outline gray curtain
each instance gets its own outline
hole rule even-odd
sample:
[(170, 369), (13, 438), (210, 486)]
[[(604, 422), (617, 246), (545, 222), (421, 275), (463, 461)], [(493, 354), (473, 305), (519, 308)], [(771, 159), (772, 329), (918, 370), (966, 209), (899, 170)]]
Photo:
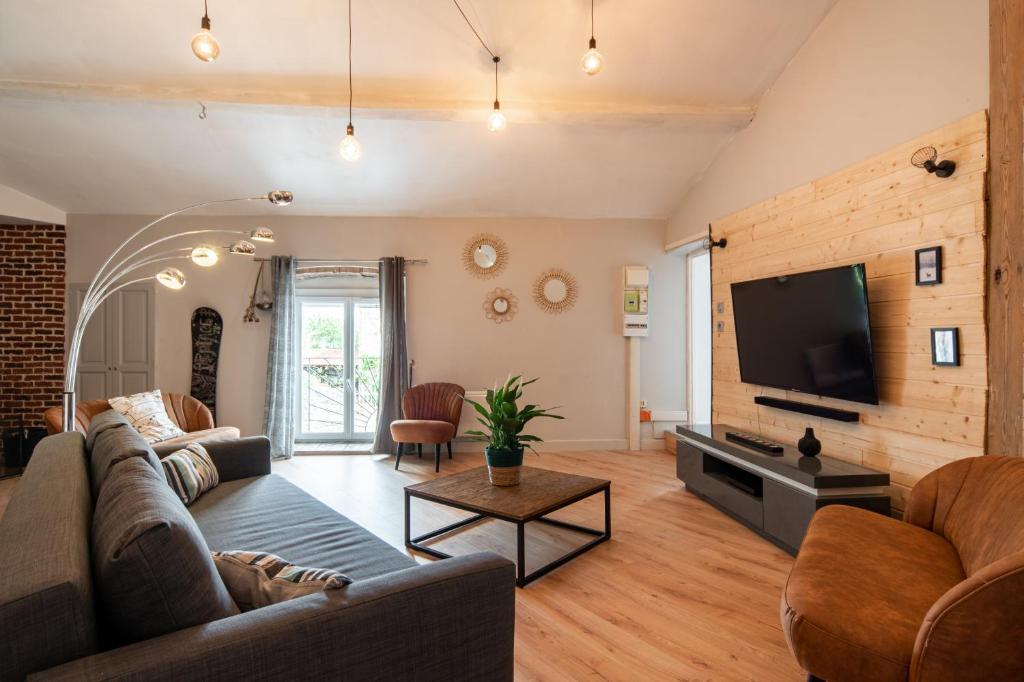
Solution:
[(373, 453), (392, 454), (397, 452), (396, 445), (391, 436), (390, 422), (402, 418), (402, 398), (408, 387), (408, 357), (406, 341), (405, 298), (405, 260), (401, 257), (380, 258), (379, 265), (379, 276), (382, 356), (381, 363), (381, 392), (379, 406), (379, 414), (373, 448)]
[(296, 344), (295, 258), (288, 256), (272, 256), (270, 270), (274, 292), (270, 342), (268, 352), (264, 423), (264, 432), (270, 441), (272, 458), (291, 458), (294, 454), (296, 359)]

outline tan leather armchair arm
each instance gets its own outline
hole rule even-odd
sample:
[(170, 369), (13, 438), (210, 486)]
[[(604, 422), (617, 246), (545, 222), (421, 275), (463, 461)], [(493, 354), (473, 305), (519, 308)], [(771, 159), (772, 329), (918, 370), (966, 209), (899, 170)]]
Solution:
[(990, 564), (952, 588), (935, 603), (927, 614), (918, 634), (911, 663), (910, 682), (961, 682), (1024, 679), (1024, 646), (1021, 641), (1020, 615), (1024, 610), (1024, 551)]

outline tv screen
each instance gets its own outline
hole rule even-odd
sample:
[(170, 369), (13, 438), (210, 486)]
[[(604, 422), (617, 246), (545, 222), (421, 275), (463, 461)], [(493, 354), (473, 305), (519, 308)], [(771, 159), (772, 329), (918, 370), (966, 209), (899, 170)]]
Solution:
[(877, 405), (878, 399), (872, 355), (872, 346), (865, 269), (863, 264), (828, 269), (731, 284), (740, 372), (742, 382)]

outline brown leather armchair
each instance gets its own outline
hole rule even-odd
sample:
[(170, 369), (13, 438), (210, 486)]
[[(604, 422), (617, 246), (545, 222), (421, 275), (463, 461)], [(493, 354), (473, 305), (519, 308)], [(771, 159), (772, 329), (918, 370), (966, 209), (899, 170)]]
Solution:
[(903, 521), (840, 505), (826, 507), (815, 513), (781, 599), (782, 623), (790, 648), (810, 678), (832, 682), (909, 680), (920, 682), (1024, 679), (1024, 630), (1019, 626), (1024, 608), (1024, 458), (988, 456), (955, 461), (925, 476), (912, 490)]
[[(190, 396), (176, 393), (162, 392), (163, 402), (169, 418), (187, 434), (154, 444), (154, 450), (159, 455), (178, 449), (192, 442), (199, 441), (229, 440), (241, 437), (237, 427), (216, 427), (210, 410), (200, 401)], [(77, 403), (75, 416), (76, 430), (87, 434), (92, 418), (112, 408), (106, 398)], [(43, 416), (49, 434), (59, 433), (62, 429), (62, 408), (58, 406), (47, 409)]]
[(441, 444), (446, 442), (449, 459), (452, 458), (451, 440), (456, 435), (461, 415), (465, 391), (463, 387), (450, 383), (426, 383), (411, 387), (404, 393), (402, 403), (404, 419), (393, 421), (390, 426), (392, 438), (398, 445), (395, 469), (398, 469), (402, 453), (403, 444), (416, 443), (418, 455), (422, 457), (422, 445), (426, 443), (435, 445), (435, 471), (439, 471), (441, 455)]

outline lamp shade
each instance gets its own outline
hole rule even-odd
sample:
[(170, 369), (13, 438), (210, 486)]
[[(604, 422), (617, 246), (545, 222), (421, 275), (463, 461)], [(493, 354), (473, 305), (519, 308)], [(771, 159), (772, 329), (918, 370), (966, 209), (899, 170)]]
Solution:
[(191, 262), (203, 267), (210, 267), (216, 264), (219, 260), (219, 254), (217, 248), (209, 245), (200, 245), (193, 248), (190, 254)]
[(176, 268), (170, 267), (162, 270), (155, 276), (157, 282), (166, 287), (173, 290), (177, 290), (183, 288), (186, 283), (185, 277), (183, 272)]
[(255, 245), (251, 242), (243, 239), (237, 241), (229, 247), (229, 254), (251, 256), (255, 255)]
[(269, 243), (274, 242), (275, 237), (273, 231), (267, 227), (257, 227), (251, 231), (249, 235), (252, 240), (260, 242), (265, 242)]
[(277, 206), (286, 206), (291, 204), (294, 198), (292, 191), (280, 190), (273, 190), (267, 194), (267, 199), (273, 204)]

